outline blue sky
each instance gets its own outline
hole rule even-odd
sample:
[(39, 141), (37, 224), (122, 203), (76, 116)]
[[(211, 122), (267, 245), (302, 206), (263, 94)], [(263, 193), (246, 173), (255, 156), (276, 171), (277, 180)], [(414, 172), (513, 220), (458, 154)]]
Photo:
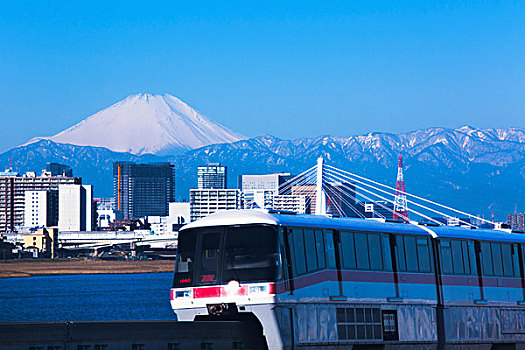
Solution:
[(403, 132), (431, 126), (456, 127), (465, 124), (481, 127), (525, 126), (525, 2), (504, 1), (366, 1), (312, 2), (306, 1), (256, 2), (158, 1), (137, 2), (123, 1), (3, 1), (0, 11), (0, 152), (37, 136), (52, 135), (131, 94), (141, 92), (170, 93), (182, 99), (209, 117), (248, 136), (269, 133), (282, 138), (294, 138), (326, 134), (346, 136), (374, 131)]

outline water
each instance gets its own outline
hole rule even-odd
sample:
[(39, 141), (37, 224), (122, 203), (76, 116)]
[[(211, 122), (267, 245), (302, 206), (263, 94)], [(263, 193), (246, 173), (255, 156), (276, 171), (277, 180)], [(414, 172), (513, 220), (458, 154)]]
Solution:
[(172, 273), (153, 273), (151, 274), (120, 274), (52, 276), (0, 279), (0, 322), (57, 321), (104, 321), (127, 320), (172, 320), (176, 317), (170, 307), (169, 295), (173, 277)]

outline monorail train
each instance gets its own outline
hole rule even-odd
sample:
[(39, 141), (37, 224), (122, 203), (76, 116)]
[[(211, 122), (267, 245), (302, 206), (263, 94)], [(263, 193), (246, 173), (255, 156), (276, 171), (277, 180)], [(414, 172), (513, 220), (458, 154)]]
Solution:
[(319, 348), (405, 348), (416, 345), (418, 349), (458, 348), (463, 349), (519, 348), (525, 346), (525, 287), (524, 264), (525, 235), (501, 231), (378, 221), (372, 219), (330, 218), (325, 216), (282, 214), (259, 210), (240, 210), (219, 212), (185, 226), (180, 231), (173, 287), (171, 291), (171, 304), (179, 320), (255, 317), (261, 324), (270, 349)]

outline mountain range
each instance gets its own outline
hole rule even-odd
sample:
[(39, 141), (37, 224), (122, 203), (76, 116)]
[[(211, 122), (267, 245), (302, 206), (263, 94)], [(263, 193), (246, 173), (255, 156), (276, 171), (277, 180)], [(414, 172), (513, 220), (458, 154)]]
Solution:
[(83, 177), (83, 182), (94, 185), (96, 197), (113, 196), (112, 167), (113, 161), (153, 162), (168, 161), (176, 165), (176, 199), (187, 199), (190, 188), (196, 187), (196, 166), (218, 161), (228, 167), (229, 187), (237, 187), (237, 175), (282, 172), (297, 174), (313, 166), (319, 156), (323, 156), (326, 163), (389, 185), (395, 185), (398, 154), (404, 155), (406, 191), (470, 212), (487, 216), (494, 212), (497, 218), (504, 219), (504, 214), (518, 210), (525, 211), (525, 128), (486, 129), (464, 126), (455, 129), (431, 128), (398, 134), (376, 132), (348, 137), (325, 136), (285, 140), (269, 135), (248, 138), (207, 118), (179, 99), (170, 95), (137, 94), (129, 97), (91, 116), (70, 128), (50, 137), (37, 137), (0, 155), (0, 165), (7, 166), (12, 158), (14, 170), (22, 173), (26, 171), (40, 171), (48, 161), (70, 165), (74, 170), (75, 175)]
[(176, 156), (138, 155), (125, 152), (115, 152), (103, 147), (83, 146), (56, 143), (49, 140), (42, 140), (15, 148), (0, 155), (0, 164), (8, 164), (12, 156), (14, 170), (21, 172), (38, 170), (44, 167), (46, 162), (57, 162), (73, 166), (76, 176), (82, 176), (84, 183), (94, 184), (96, 196), (112, 196), (112, 162), (119, 160), (146, 162), (171, 161), (176, 167), (176, 190), (178, 199), (188, 199), (188, 189), (196, 186), (196, 166), (211, 162), (220, 162), (228, 166), (229, 187), (236, 187), (237, 174), (259, 174), (284, 171), (296, 174), (314, 165), (318, 156), (324, 156), (326, 163), (389, 185), (395, 185), (398, 153), (404, 156), (406, 191), (470, 212), (488, 217), (493, 210), (497, 218), (504, 219), (504, 214), (525, 208), (525, 129), (520, 128), (498, 129), (481, 129), (465, 126), (456, 129), (436, 128), (424, 129), (402, 134), (378, 133), (347, 137), (337, 137), (325, 136), (292, 140), (284, 140), (268, 135), (228, 143), (211, 145), (187, 151)]

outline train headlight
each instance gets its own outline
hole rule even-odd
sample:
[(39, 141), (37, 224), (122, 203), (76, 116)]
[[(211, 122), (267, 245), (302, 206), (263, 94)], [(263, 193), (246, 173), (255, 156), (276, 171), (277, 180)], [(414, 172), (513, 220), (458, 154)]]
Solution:
[(249, 293), (250, 295), (255, 294), (263, 294), (261, 293), (267, 294), (269, 290), (267, 285), (256, 285), (254, 286), (250, 286), (249, 289)]
[(179, 290), (175, 292), (175, 298), (192, 298), (193, 294), (191, 289), (187, 290)]

